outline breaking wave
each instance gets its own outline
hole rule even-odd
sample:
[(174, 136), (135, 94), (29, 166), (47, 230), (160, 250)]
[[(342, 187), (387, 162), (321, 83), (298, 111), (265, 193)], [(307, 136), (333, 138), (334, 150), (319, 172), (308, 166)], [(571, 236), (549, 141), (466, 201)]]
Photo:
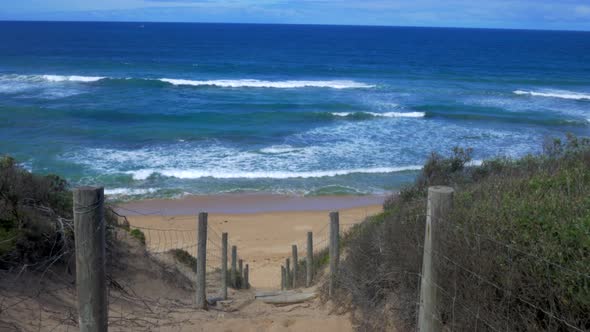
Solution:
[(302, 178), (315, 178), (341, 176), (352, 174), (369, 174), (388, 173), (417, 170), (422, 169), (422, 166), (407, 166), (403, 167), (384, 167), (335, 170), (294, 172), (284, 171), (255, 171), (251, 172), (237, 171), (233, 172), (229, 171), (194, 170), (186, 169), (144, 169), (125, 172), (133, 176), (133, 180), (144, 180), (153, 175), (158, 175), (182, 179), (214, 178), (217, 179), (279, 179)]
[(320, 88), (346, 89), (361, 88), (372, 88), (376, 86), (372, 85), (359, 82), (344, 80), (315, 81), (301, 80), (271, 81), (251, 79), (223, 80), (196, 80), (178, 79), (162, 78), (160, 81), (178, 86), (213, 86), (227, 88), (273, 88), (282, 89), (305, 88), (309, 87)]
[(565, 99), (574, 100), (590, 100), (590, 94), (586, 93), (575, 92), (563, 90), (534, 91), (516, 90), (512, 93), (519, 95), (524, 95), (544, 97)]

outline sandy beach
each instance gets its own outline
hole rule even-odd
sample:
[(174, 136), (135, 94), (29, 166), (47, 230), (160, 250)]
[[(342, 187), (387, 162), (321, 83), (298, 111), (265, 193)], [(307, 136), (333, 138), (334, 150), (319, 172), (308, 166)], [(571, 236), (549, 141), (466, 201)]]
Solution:
[(138, 227), (144, 229), (148, 249), (158, 252), (174, 248), (185, 248), (190, 252), (195, 250), (197, 218), (198, 211), (207, 211), (209, 223), (208, 265), (218, 266), (220, 253), (219, 245), (221, 232), (229, 232), (229, 246), (238, 246), (238, 256), (250, 265), (250, 282), (255, 289), (275, 289), (280, 286), (280, 267), (286, 258), (291, 256), (292, 244), (297, 244), (300, 252), (300, 257), (304, 257), (307, 232), (311, 230), (314, 234), (314, 249), (327, 246), (329, 211), (339, 210), (341, 230), (344, 231), (368, 216), (380, 212), (384, 196), (300, 197), (269, 195), (226, 195), (224, 196), (193, 196), (176, 200), (147, 200), (127, 203), (120, 206), (119, 212), (126, 214), (132, 227)]

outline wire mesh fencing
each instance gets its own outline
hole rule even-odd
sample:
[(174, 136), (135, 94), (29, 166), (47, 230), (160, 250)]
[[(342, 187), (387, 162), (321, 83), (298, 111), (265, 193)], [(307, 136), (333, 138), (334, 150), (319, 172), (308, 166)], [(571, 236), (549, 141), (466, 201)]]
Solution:
[(552, 261), (533, 252), (521, 250), (516, 245), (477, 231), (476, 223), (450, 219), (439, 221), (442, 227), (437, 246), (429, 250), (421, 247), (425, 255), (432, 255), (435, 269), (435, 278), (423, 281), (435, 287), (437, 297), (436, 310), (431, 318), (452, 331), (478, 330), (487, 331), (511, 331), (520, 329), (524, 326), (532, 330), (555, 331), (588, 331), (590, 327), (590, 318), (586, 313), (576, 310), (576, 301), (582, 300), (590, 294), (590, 275)]
[[(369, 330), (386, 330), (394, 327), (406, 330), (420, 330), (424, 320), (430, 320), (439, 330), (452, 331), (590, 331), (590, 319), (588, 315), (590, 289), (590, 276), (582, 264), (584, 253), (580, 252), (582, 261), (563, 259), (557, 261), (549, 257), (560, 258), (559, 252), (549, 252), (540, 244), (536, 246), (534, 238), (525, 243), (513, 241), (512, 232), (486, 228), (477, 220), (457, 216), (452, 213), (444, 217), (439, 216), (430, 224), (426, 221), (433, 216), (427, 208), (427, 202), (423, 200), (414, 206), (383, 218), (373, 218), (351, 230), (354, 236), (342, 239), (346, 242), (346, 256), (338, 271), (338, 286), (341, 292), (331, 299), (336, 302), (352, 298), (355, 306), (363, 313), (359, 328)], [(386, 308), (391, 320), (384, 320), (381, 312), (369, 308)], [(424, 310), (428, 305), (424, 295), (426, 290), (432, 304), (431, 310)], [(432, 238), (432, 246), (424, 245), (429, 233)]]
[[(169, 216), (163, 215), (158, 211), (147, 213), (119, 206), (114, 207), (120, 211), (126, 211), (149, 218), (152, 224), (157, 223), (158, 227), (147, 227), (129, 223), (128, 218), (121, 213), (115, 212), (121, 220), (129, 229), (129, 235), (136, 238), (145, 245), (147, 253), (155, 257), (172, 256), (192, 269), (196, 272), (196, 259), (198, 255), (198, 235), (197, 216)], [(207, 275), (213, 274), (219, 278), (210, 284), (214, 287), (221, 288), (223, 257), (223, 245), (222, 236), (223, 232), (211, 223), (207, 223), (206, 256), (206, 263)], [(236, 288), (248, 287), (242, 281), (244, 277), (244, 266), (249, 263), (239, 254), (244, 247), (239, 248), (235, 263), (237, 275), (233, 278), (231, 247), (233, 246), (230, 234), (226, 260), (227, 273), (231, 276), (227, 277), (228, 282), (234, 280), (228, 286)], [(238, 270), (240, 260), (242, 264), (242, 269)], [(174, 228), (179, 226), (183, 228)]]
[[(281, 265), (281, 280), (280, 284), (282, 289), (288, 289), (309, 286), (317, 283), (326, 273), (330, 274), (328, 267), (330, 260), (330, 247), (332, 232), (330, 219), (326, 215), (326, 222), (316, 231), (309, 231), (306, 237), (296, 242), (292, 246), (296, 246), (297, 258), (296, 262), (293, 252), (285, 257), (285, 264)], [(337, 222), (338, 233), (336, 239), (339, 243), (344, 241), (355, 228), (363, 223), (367, 216), (361, 218), (353, 217), (348, 217), (346, 222)], [(311, 257), (308, 257), (308, 246), (312, 247)], [(340, 220), (339, 212), (335, 212), (337, 220)], [(307, 273), (308, 269), (311, 271), (309, 278)], [(311, 262), (308, 266), (308, 258), (311, 258)], [(287, 259), (289, 262), (287, 267)]]

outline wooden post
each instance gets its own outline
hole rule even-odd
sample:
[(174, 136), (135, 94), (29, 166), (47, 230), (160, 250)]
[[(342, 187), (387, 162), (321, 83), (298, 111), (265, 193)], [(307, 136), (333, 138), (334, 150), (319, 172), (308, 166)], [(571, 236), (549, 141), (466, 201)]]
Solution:
[(452, 209), (453, 195), (454, 191), (453, 188), (441, 186), (435, 186), (428, 189), (427, 215), (425, 229), (424, 250), (420, 294), (420, 301), (418, 330), (421, 332), (435, 332), (443, 330), (440, 324), (440, 315), (436, 309), (437, 301), (437, 290), (436, 285), (437, 281), (434, 268), (433, 267), (432, 252), (438, 250), (437, 239), (437, 231), (445, 221)]
[(335, 288), (337, 279), (339, 260), (339, 212), (330, 212), (330, 245), (329, 249), (330, 269), (329, 296), (333, 295)]
[(247, 264), (245, 265), (244, 274), (244, 278), (243, 280), (245, 290), (250, 288), (249, 281), (249, 264)]
[(295, 288), (297, 287), (298, 266), (298, 258), (297, 245), (292, 245), (292, 250), (293, 268), (292, 287)]
[(198, 241), (197, 246), (198, 250), (197, 265), (197, 274), (196, 301), (196, 305), (198, 309), (207, 309), (206, 288), (206, 255), (207, 233), (207, 222), (208, 214), (204, 212), (200, 212), (198, 218)]
[(281, 266), (281, 290), (285, 290), (286, 288), (286, 277), (285, 266)]
[(82, 187), (74, 189), (73, 196), (74, 231), (75, 235), (76, 279), (80, 332), (104, 332), (108, 330), (108, 308), (105, 264), (106, 248), (105, 242), (104, 201), (104, 188)]
[(244, 282), (243, 265), (243, 260), (241, 259), (239, 259), (238, 276), (239, 274), (239, 287), (241, 290), (244, 286)]
[(228, 234), (229, 233), (226, 232), (222, 233), (222, 249), (221, 272), (221, 278), (222, 296), (224, 300), (227, 300), (228, 296), (227, 295), (227, 289), (228, 283), (227, 279), (228, 248)]
[(243, 259), (239, 259), (239, 261), (237, 262), (239, 262), (238, 266), (240, 267), (238, 267), (239, 275), (242, 279), (243, 277)]
[(286, 258), (285, 268), (286, 274), (286, 279), (285, 277), (286, 284), (285, 289), (289, 289), (291, 285), (290, 276), (290, 259), (288, 258)]
[(308, 231), (307, 236), (307, 249), (306, 270), (306, 287), (310, 287), (312, 282), (313, 274), (313, 233)]
[(233, 245), (235, 246), (232, 246), (232, 253), (231, 260), (232, 258), (231, 265), (231, 284), (234, 289), (236, 288), (237, 266), (237, 246)]

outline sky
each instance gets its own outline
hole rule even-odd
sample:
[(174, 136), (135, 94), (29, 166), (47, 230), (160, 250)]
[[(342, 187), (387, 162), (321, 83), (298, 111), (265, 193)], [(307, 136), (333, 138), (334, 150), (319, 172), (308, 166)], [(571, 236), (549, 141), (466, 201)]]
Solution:
[(590, 0), (402, 0), (207, 0), (5, 0), (0, 0), (0, 20), (94, 21), (192, 22), (271, 23), (300, 24), (327, 24), (452, 27), (508, 28), (567, 30), (581, 30), (590, 31)]

